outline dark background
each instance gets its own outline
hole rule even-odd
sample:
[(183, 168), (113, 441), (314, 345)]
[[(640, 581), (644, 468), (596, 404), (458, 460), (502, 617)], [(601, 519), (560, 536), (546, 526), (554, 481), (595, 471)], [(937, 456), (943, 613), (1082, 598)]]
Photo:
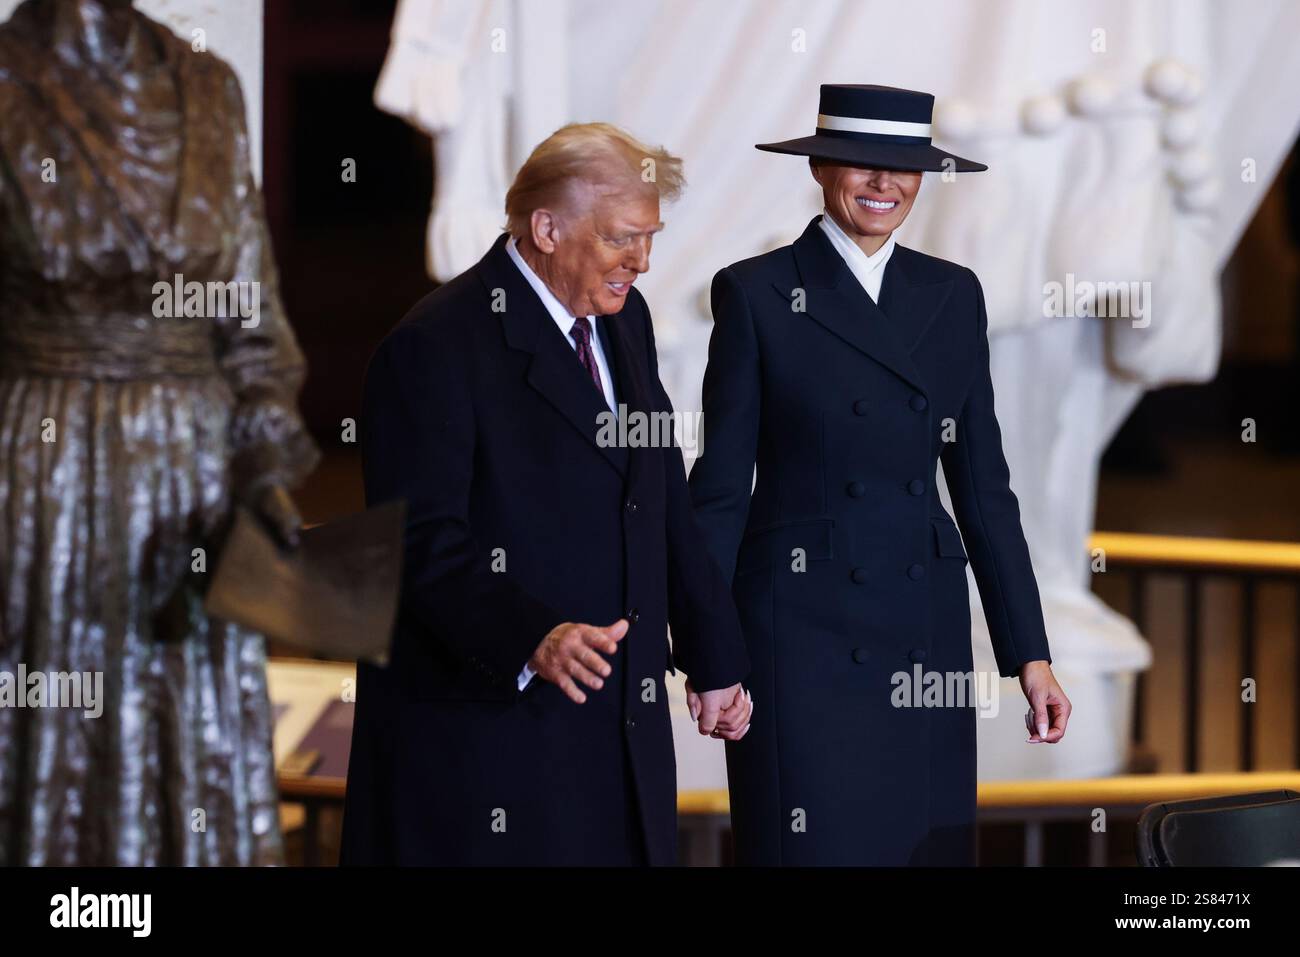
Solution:
[[(308, 362), (309, 374), (301, 399), (302, 412), (326, 455), (300, 496), (307, 521), (320, 521), (361, 509), (362, 497), (356, 446), (341, 442), (343, 419), (357, 418), (365, 363), (380, 340), (414, 302), (434, 287), (424, 268), (425, 229), (432, 195), (432, 152), (430, 138), (373, 105), (373, 91), (387, 50), (394, 0), (288, 0), (265, 5), (264, 195), (279, 268), (285, 306)], [(344, 158), (356, 160), (356, 182), (343, 183), (341, 175)]]

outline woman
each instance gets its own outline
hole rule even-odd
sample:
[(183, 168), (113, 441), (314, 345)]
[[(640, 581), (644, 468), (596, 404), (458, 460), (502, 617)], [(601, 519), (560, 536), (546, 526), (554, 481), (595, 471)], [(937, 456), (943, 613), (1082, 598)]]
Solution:
[[(317, 454), (294, 409), (304, 366), (279, 302), (259, 196), (251, 176), (243, 100), (233, 71), (119, 0), (27, 0), (0, 29), (0, 562), (0, 673), (100, 675), (98, 707), (0, 707), (0, 865), (274, 864), (282, 861), (263, 638), (203, 614), (202, 572), (216, 570), (209, 545), (238, 499), (290, 541), (298, 520), (286, 488), (310, 470)], [(179, 274), (186, 283), (242, 283), (246, 306), (172, 316), (170, 288)]]
[[(970, 270), (897, 245), (892, 236), (914, 203), (923, 171), (986, 169), (930, 145), (931, 95), (886, 87), (823, 85), (817, 134), (758, 148), (808, 157), (826, 207), (793, 244), (722, 269), (712, 285), (714, 328), (704, 386), (703, 451), (689, 478), (697, 514), (716, 557), (732, 580), (753, 663), (750, 683), (757, 717), (745, 739), (726, 744), (737, 861), (754, 864), (973, 864), (976, 785), (975, 710), (980, 682), (973, 674), (966, 568), (968, 549), (1002, 676), (1018, 675), (1031, 707), (1029, 741), (1056, 743), (1064, 734), (1070, 705), (1052, 675), (1041, 606), (1001, 445), (988, 366), (987, 320), (979, 282)], [(941, 505), (935, 482), (940, 459), (962, 533)]]

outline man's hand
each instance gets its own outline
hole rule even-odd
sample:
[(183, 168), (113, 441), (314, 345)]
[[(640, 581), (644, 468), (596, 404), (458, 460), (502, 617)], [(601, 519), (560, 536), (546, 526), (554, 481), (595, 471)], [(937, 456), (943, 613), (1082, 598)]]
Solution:
[(699, 733), (737, 742), (748, 732), (752, 714), (752, 696), (738, 684), (728, 688), (696, 693), (688, 679), (686, 685), (688, 707), (693, 720), (698, 721)]
[(563, 623), (555, 627), (543, 640), (528, 662), (529, 667), (540, 677), (558, 686), (573, 701), (580, 704), (586, 702), (586, 695), (577, 685), (575, 678), (593, 690), (600, 690), (612, 669), (599, 652), (611, 655), (617, 652), (618, 643), (627, 633), (628, 621), (620, 619), (611, 625), (600, 627), (577, 623)]
[(1069, 701), (1053, 675), (1049, 663), (1043, 660), (1026, 662), (1021, 668), (1019, 677), (1023, 692), (1030, 705), (1030, 710), (1026, 712), (1025, 721), (1029, 735), (1028, 743), (1057, 743), (1063, 738), (1072, 708)]

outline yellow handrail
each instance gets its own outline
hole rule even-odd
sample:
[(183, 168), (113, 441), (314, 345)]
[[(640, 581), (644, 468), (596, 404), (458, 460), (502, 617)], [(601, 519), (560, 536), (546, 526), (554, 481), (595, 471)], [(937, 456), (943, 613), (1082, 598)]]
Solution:
[[(1033, 780), (982, 782), (978, 785), (978, 806), (987, 809), (1064, 807), (1089, 808), (1122, 805), (1142, 805), (1170, 801), (1289, 788), (1300, 793), (1300, 771), (1272, 772), (1123, 775), (1102, 778), (1063, 780)], [(680, 814), (727, 814), (730, 807), (726, 789), (679, 792), (678, 809)]]
[(1107, 559), (1131, 564), (1146, 563), (1229, 570), (1300, 572), (1300, 544), (1288, 542), (1154, 535), (1112, 532), (1094, 532), (1089, 539), (1089, 549), (1102, 548)]
[[(1153, 563), (1194, 567), (1213, 567), (1236, 570), (1289, 571), (1300, 572), (1300, 543), (1279, 541), (1251, 540), (1096, 531), (1089, 536), (1088, 549), (1102, 548), (1108, 558), (1129, 563)], [(314, 528), (320, 523), (306, 523), (304, 529)]]

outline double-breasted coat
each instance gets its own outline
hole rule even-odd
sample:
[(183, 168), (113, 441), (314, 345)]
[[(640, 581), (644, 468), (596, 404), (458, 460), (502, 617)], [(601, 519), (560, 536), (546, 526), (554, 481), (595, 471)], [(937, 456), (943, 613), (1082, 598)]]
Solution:
[[(973, 864), (976, 785), (976, 707), (966, 569), (969, 557), (987, 618), (1000, 675), (1013, 676), (1027, 660), (1050, 660), (1039, 596), (1001, 443), (990, 376), (986, 310), (979, 281), (969, 269), (897, 245), (885, 269), (878, 307), (813, 220), (796, 243), (720, 270), (711, 287), (714, 323), (703, 395), (702, 453), (689, 478), (698, 521), (732, 585), (752, 661), (753, 724), (746, 738), (726, 745), (737, 862), (756, 864)], [(955, 525), (935, 489), (940, 460), (956, 514)], [(947, 693), (924, 701), (925, 682), (937, 680)]]

